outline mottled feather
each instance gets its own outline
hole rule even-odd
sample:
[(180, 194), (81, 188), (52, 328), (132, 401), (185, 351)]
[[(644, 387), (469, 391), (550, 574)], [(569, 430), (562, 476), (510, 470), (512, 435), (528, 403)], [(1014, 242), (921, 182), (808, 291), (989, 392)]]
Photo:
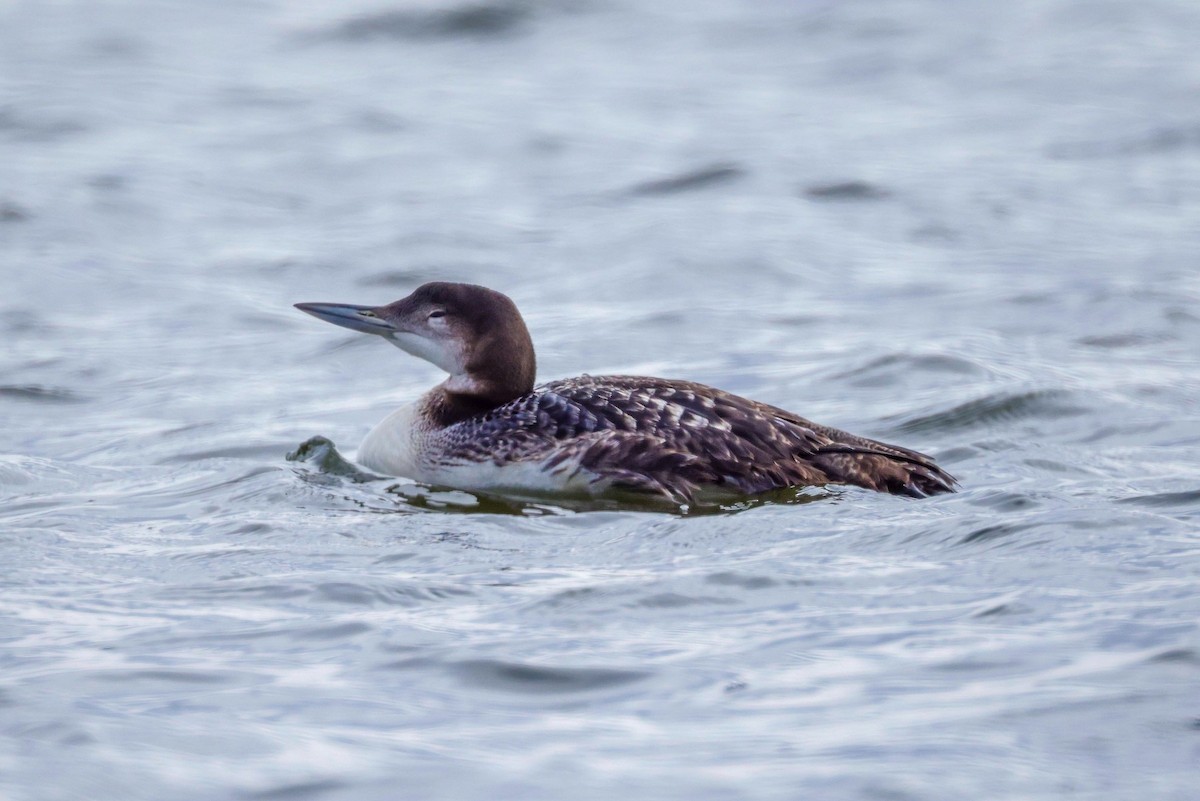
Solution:
[(485, 413), (464, 419), (435, 433), (442, 465), (489, 460), (498, 467), (517, 462), (539, 461), (543, 470), (586, 474), (591, 482), (607, 487), (657, 493), (680, 501), (689, 501), (697, 490), (710, 486), (749, 494), (787, 486), (847, 484), (916, 497), (954, 491), (955, 480), (925, 455), (816, 424), (787, 411), (694, 382), (627, 376), (583, 377), (551, 382)]

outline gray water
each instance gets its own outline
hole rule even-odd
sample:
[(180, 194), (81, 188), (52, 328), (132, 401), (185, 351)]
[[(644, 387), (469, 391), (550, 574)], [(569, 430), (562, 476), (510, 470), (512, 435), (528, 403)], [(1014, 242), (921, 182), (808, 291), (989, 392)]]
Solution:
[[(1191, 0), (1007, 2), (758, 0), (421, 3), (15, 1), (0, 5), (0, 796), (7, 801), (71, 799), (1197, 799), (1200, 775), (1200, 6)], [(388, 302), (433, 278), (485, 283), (515, 298), (538, 343), (541, 378), (615, 371), (691, 378), (786, 407), (818, 421), (930, 452), (963, 481), (962, 493), (914, 502), (847, 488), (701, 515), (508, 503), (396, 481), (354, 481), (319, 435), (349, 458), (369, 426), (440, 379), (435, 367), (292, 310), (294, 301)]]

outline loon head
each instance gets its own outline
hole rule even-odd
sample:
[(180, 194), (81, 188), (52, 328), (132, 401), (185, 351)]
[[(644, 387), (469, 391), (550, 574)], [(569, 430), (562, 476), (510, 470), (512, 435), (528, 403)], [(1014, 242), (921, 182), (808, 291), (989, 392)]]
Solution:
[(451, 375), (444, 385), (448, 392), (499, 405), (530, 391), (535, 381), (536, 363), (532, 341), (524, 322), (514, 303), (505, 295), (481, 286), (459, 283), (433, 282), (422, 285), (407, 297), (383, 306), (369, 306), (323, 303), (298, 303), (295, 307), (325, 321), (361, 332), (379, 335), (404, 351), (433, 363)]

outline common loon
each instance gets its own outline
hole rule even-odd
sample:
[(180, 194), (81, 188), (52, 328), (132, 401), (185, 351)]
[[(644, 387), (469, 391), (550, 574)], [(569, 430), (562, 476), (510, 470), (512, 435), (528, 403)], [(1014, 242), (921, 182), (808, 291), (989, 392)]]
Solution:
[(848, 484), (914, 497), (954, 491), (957, 481), (926, 455), (815, 424), (788, 411), (694, 382), (630, 376), (581, 376), (534, 386), (536, 362), (532, 341), (518, 309), (506, 295), (478, 285), (437, 282), (424, 284), (407, 297), (381, 307), (305, 302), (295, 306), (317, 318), (357, 331), (379, 335), (396, 346), (445, 370), (450, 377), (412, 403), (391, 414), (369, 433), (358, 451), (358, 461), (370, 470), (457, 489), (601, 494), (610, 489), (654, 493), (677, 503), (690, 503), (698, 490), (712, 488), (746, 494), (793, 486)]

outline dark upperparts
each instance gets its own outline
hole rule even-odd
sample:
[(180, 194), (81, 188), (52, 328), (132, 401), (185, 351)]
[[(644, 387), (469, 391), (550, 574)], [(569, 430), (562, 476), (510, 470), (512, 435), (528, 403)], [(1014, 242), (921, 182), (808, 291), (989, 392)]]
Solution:
[(539, 430), (560, 442), (560, 455), (578, 456), (583, 467), (612, 478), (625, 488), (644, 489), (687, 500), (700, 485), (724, 486), (751, 494), (779, 487), (846, 483), (895, 494), (917, 497), (954, 491), (956, 480), (924, 454), (817, 424), (788, 411), (694, 382), (635, 376), (584, 376), (547, 383), (535, 404)]

